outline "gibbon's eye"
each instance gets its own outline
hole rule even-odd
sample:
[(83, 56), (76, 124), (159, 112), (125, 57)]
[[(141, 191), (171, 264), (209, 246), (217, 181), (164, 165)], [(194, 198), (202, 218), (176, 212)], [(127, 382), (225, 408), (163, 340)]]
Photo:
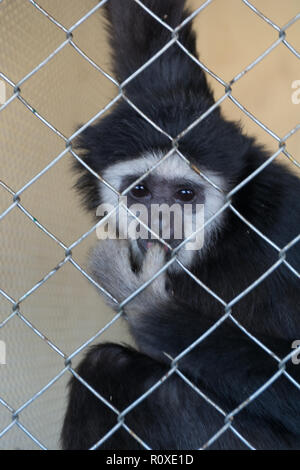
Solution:
[(177, 191), (175, 195), (176, 199), (182, 202), (190, 202), (194, 199), (195, 195), (194, 191), (191, 189), (179, 189), (181, 190)]
[(145, 185), (141, 184), (137, 184), (130, 192), (131, 195), (135, 198), (145, 198), (149, 196), (150, 194), (150, 192)]

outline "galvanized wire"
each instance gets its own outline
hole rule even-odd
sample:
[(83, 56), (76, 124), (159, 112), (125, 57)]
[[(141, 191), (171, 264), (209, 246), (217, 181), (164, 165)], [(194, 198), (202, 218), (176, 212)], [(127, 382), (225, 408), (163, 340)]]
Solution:
[[(300, 12), (290, 20), (281, 28), (247, 0), (241, 0), (253, 14), (257, 16), (277, 32), (278, 38), (261, 54), (227, 83), (200, 60), (191, 54), (180, 41), (178, 34), (182, 28), (211, 4), (214, 0), (206, 0), (179, 25), (173, 29), (144, 5), (142, 0), (133, 0), (170, 33), (170, 40), (126, 80), (119, 83), (82, 50), (75, 42), (77, 27), (98, 11), (108, 0), (102, 0), (68, 29), (34, 0), (25, 0), (45, 18), (65, 34), (65, 40), (47, 57), (16, 83), (8, 77), (4, 70), (0, 72), (0, 77), (12, 90), (12, 96), (0, 106), (0, 112), (4, 112), (13, 101), (18, 100), (25, 107), (53, 133), (65, 143), (65, 149), (58, 155), (53, 155), (51, 162), (19, 189), (12, 189), (4, 181), (0, 181), (0, 186), (11, 196), (11, 203), (0, 215), (0, 222), (12, 211), (21, 211), (45, 236), (62, 249), (60, 262), (38, 282), (19, 298), (15, 299), (0, 287), (0, 295), (11, 304), (11, 312), (0, 324), (4, 332), (7, 324), (16, 316), (34, 334), (47, 344), (62, 360), (62, 370), (42, 388), (15, 410), (0, 395), (0, 406), (4, 407), (11, 415), (11, 423), (0, 431), (0, 439), (15, 425), (42, 449), (46, 449), (45, 445), (22, 424), (22, 412), (51, 387), (65, 374), (71, 374), (117, 415), (115, 425), (103, 436), (95, 436), (95, 442), (91, 449), (97, 449), (120, 428), (124, 429), (146, 449), (150, 449), (149, 444), (145, 442), (126, 424), (126, 415), (137, 406), (174, 374), (190, 387), (206, 402), (208, 407), (212, 407), (224, 418), (224, 424), (217, 432), (201, 445), (201, 449), (209, 448), (228, 429), (249, 449), (254, 449), (253, 445), (234, 428), (234, 417), (283, 375), (300, 391), (300, 385), (286, 370), (286, 364), (294, 354), (300, 353), (300, 346), (285, 357), (279, 357), (245, 328), (232, 314), (231, 308), (275, 271), (282, 263), (299, 279), (300, 274), (286, 259), (286, 252), (300, 240), (300, 235), (282, 248), (278, 246), (242, 215), (232, 203), (232, 196), (245, 186), (282, 153), (295, 165), (300, 166), (286, 148), (287, 140), (300, 129), (300, 122), (282, 138), (245, 108), (233, 94), (235, 84), (280, 45), (284, 45), (296, 58), (300, 59), (300, 54), (287, 39), (289, 28), (300, 19)], [(223, 211), (228, 209), (279, 254), (278, 260), (264, 273), (243, 291), (229, 302), (223, 300), (191, 272), (177, 257), (177, 252), (196, 232), (174, 249), (172, 259), (140, 287), (119, 304), (115, 298), (93, 279), (72, 257), (72, 250), (97, 228), (99, 224), (95, 225), (68, 246), (32, 215), (21, 202), (22, 194), (69, 153), (75, 159), (96, 178), (119, 197), (123, 195), (175, 153), (202, 178), (216, 188), (221, 191), (208, 177), (190, 163), (187, 157), (178, 150), (178, 142), (211, 113), (226, 99), (231, 100), (236, 107), (269, 135), (278, 145), (278, 150), (250, 175), (227, 194), (223, 207), (207, 221), (199, 230), (210, 224)], [(123, 308), (173, 263), (177, 263), (179, 267), (218, 302), (223, 313), (218, 321), (184, 350), (174, 358), (170, 358), (170, 368), (167, 374), (160, 378), (155, 384), (123, 410), (118, 410), (95, 390), (73, 369), (72, 360), (90, 344), (99, 337), (123, 315)], [(171, 148), (169, 152), (158, 162), (127, 188), (121, 194), (83, 161), (73, 148), (73, 142), (84, 130), (102, 116), (115, 104), (123, 100), (155, 129), (169, 139)], [(126, 96), (125, 87), (175, 43), (185, 54), (224, 88), (224, 93), (215, 104), (175, 137), (168, 134), (147, 116), (147, 111), (143, 111)], [(249, 338), (277, 363), (278, 370), (250, 396), (228, 414), (197, 386), (190, 381), (180, 369), (180, 361), (219, 327), (225, 321), (229, 321), (240, 329), (241, 334)], [(96, 288), (118, 305), (118, 312), (113, 319), (69, 355), (64, 352), (51, 341), (22, 314), (22, 303), (43, 285), (68, 262)], [(66, 47), (71, 47), (93, 68), (112, 82), (117, 90), (117, 95), (74, 133), (68, 137), (53, 125), (22, 96), (22, 86)], [(118, 203), (113, 211), (102, 220), (101, 225), (118, 209)], [(165, 243), (160, 237), (156, 235), (161, 242)]]

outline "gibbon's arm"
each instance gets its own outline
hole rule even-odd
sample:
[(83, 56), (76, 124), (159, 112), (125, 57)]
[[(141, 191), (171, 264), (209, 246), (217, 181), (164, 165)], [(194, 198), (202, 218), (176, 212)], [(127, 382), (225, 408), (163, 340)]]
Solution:
[[(224, 424), (224, 416), (208, 403), (175, 373), (168, 376), (169, 366), (164, 365), (144, 354), (124, 346), (108, 343), (95, 346), (88, 352), (76, 372), (107, 402), (118, 411), (114, 411), (76, 378), (71, 378), (68, 405), (62, 432), (62, 444), (64, 449), (73, 450), (89, 449), (94, 446), (124, 419), (125, 425), (152, 449), (197, 449), (210, 439)], [(286, 380), (281, 379), (238, 414), (233, 423), (235, 428), (258, 449), (297, 449), (299, 441), (299, 410), (296, 405), (299, 391)], [(254, 365), (253, 354), (244, 365), (237, 362), (229, 354), (216, 371), (216, 361), (211, 359), (206, 370), (202, 369), (203, 378), (194, 383), (228, 413), (239, 405), (267, 379), (266, 367), (271, 361), (260, 361), (259, 368)], [(144, 448), (121, 426), (98, 448), (102, 450), (138, 450)], [(230, 430), (224, 434), (213, 444), (212, 449), (242, 449), (246, 448)], [(156, 388), (121, 418), (117, 415), (125, 410), (157, 383)], [(241, 340), (241, 348), (242, 359), (246, 359), (249, 350)], [(212, 350), (206, 352), (204, 348), (204, 361), (208, 360)], [(241, 367), (242, 375), (236, 367)], [(262, 354), (257, 355), (262, 360)]]
[[(209, 327), (210, 323), (200, 309), (196, 313), (187, 305), (176, 303), (165, 286), (167, 274), (163, 274), (125, 306), (125, 314), (140, 351), (116, 344), (101, 344), (91, 348), (76, 372), (120, 413), (145, 393), (155, 384), (159, 382), (159, 387), (124, 416), (125, 422), (151, 449), (197, 449), (215, 434), (224, 424), (224, 417), (203, 399), (175, 373), (161, 381), (170, 371), (170, 356), (174, 357), (193, 342), (204, 332), (203, 325)], [(237, 407), (278, 371), (278, 363), (250, 340), (236, 327), (226, 322), (178, 362), (178, 368), (190, 380), (228, 413)], [(282, 376), (235, 417), (234, 426), (258, 449), (297, 448), (300, 436), (299, 421), (299, 390)], [(92, 270), (98, 282), (120, 301), (124, 300), (161, 268), (165, 262), (163, 251), (157, 244), (148, 250), (141, 270), (136, 274), (131, 270), (129, 245), (125, 241), (107, 240), (98, 243), (93, 255)], [(71, 379), (68, 406), (62, 433), (62, 441), (64, 449), (88, 449), (94, 445), (118, 424), (118, 414), (113, 411), (75, 378)], [(121, 427), (101, 445), (100, 449), (141, 449), (140, 444)], [(216, 449), (241, 449), (245, 448), (232, 432), (228, 431), (220, 437), (212, 447)], [(289, 364), (288, 369), (299, 383), (300, 379), (300, 368)], [(275, 340), (274, 349), (282, 349), (283, 353), (288, 354), (288, 345)], [(204, 318), (199, 327), (199, 315)]]
[[(138, 351), (115, 344), (102, 344), (94, 347), (89, 351), (77, 370), (78, 374), (103, 398), (120, 412), (125, 410), (156, 384), (159, 386), (123, 416), (126, 425), (152, 449), (197, 449), (213, 436), (224, 424), (224, 416), (208, 403), (175, 373), (169, 376), (169, 367)], [(281, 379), (268, 389), (236, 417), (234, 423), (235, 428), (258, 449), (287, 448), (297, 448), (299, 441), (299, 412), (296, 405), (299, 391), (286, 380)], [(191, 379), (195, 384), (228, 413), (234, 409), (253, 393), (271, 374), (266, 372), (266, 367), (270, 366), (271, 360), (258, 353), (259, 367), (253, 363), (254, 355), (249, 358), (248, 349), (244, 340), (240, 341), (242, 360), (247, 359), (244, 364), (228, 354), (216, 368), (216, 357), (211, 358), (211, 343), (203, 351), (203, 360), (207, 367), (201, 369), (202, 378), (197, 380)], [(118, 415), (75, 378), (71, 379), (67, 411), (62, 432), (63, 449), (87, 449), (95, 445), (112, 429), (119, 424)], [(121, 426), (117, 431), (100, 445), (100, 450), (136, 450), (144, 448)], [(222, 435), (211, 448), (215, 449), (241, 449), (246, 448), (230, 430)]]
[[(124, 309), (131, 332), (140, 350), (144, 353), (162, 363), (171, 365), (171, 360), (191, 345), (213, 325), (214, 321), (203, 310), (193, 308), (186, 303), (174, 298), (170, 289), (167, 289), (167, 275), (165, 271), (147, 287), (130, 300)], [(267, 354), (227, 319), (194, 348), (179, 360), (179, 368), (197, 380), (206, 377), (212, 379), (216, 376), (222, 377), (225, 371), (238, 378), (237, 389), (233, 394), (233, 404), (239, 400), (240, 383), (244, 384), (244, 398), (252, 393), (277, 371), (278, 363)], [(98, 243), (92, 257), (91, 269), (97, 281), (121, 303), (160, 270), (165, 264), (165, 254), (161, 246), (156, 242), (147, 252), (141, 269), (137, 274), (132, 271), (130, 259), (130, 250), (128, 242), (123, 240), (106, 240)], [(276, 338), (272, 339), (268, 338), (265, 343), (282, 358), (291, 352), (291, 342)], [(296, 408), (295, 394), (300, 393), (295, 387), (290, 396), (285, 398), (289, 403), (291, 409)], [(288, 368), (293, 370), (293, 376), (300, 382), (300, 369), (289, 363)], [(118, 306), (114, 303), (113, 307), (118, 311)], [(299, 421), (299, 410), (295, 415)], [(220, 318), (223, 311), (220, 307)], [(213, 376), (210, 370), (214, 370)]]
[[(77, 372), (87, 383), (120, 412), (124, 410), (158, 382), (160, 386), (124, 416), (125, 424), (152, 449), (190, 449), (198, 447), (222, 425), (222, 416), (216, 412), (207, 414), (205, 402), (189, 387), (185, 385), (179, 377), (173, 375), (163, 382), (160, 381), (168, 373), (169, 367), (164, 365), (137, 351), (117, 344), (101, 344), (92, 348), (81, 363)], [(93, 446), (118, 424), (118, 414), (113, 411), (75, 378), (71, 378), (70, 391), (67, 411), (62, 432), (62, 442), (63, 448), (69, 450), (88, 449)], [(125, 430), (121, 427), (99, 447), (99, 450), (140, 450), (144, 448)], [(213, 416), (214, 424), (210, 421)]]

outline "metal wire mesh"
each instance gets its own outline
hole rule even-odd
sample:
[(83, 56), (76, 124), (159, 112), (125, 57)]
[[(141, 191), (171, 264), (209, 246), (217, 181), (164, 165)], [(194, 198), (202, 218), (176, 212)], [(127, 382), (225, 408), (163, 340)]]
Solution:
[[(96, 14), (108, 0), (102, 0), (68, 29), (33, 0), (27, 0), (30, 5), (65, 34), (65, 40), (47, 57), (16, 83), (7, 76), (4, 70), (0, 72), (0, 79), (13, 89), (12, 95), (0, 107), (2, 114), (16, 99), (46, 125), (50, 133), (54, 133), (65, 143), (65, 149), (53, 157), (52, 161), (18, 190), (13, 190), (4, 181), (0, 181), (1, 188), (11, 197), (11, 202), (0, 216), (1, 222), (12, 211), (20, 211), (47, 237), (51, 238), (65, 253), (64, 257), (56, 266), (19, 298), (14, 298), (7, 292), (0, 288), (0, 293), (11, 305), (11, 312), (0, 325), (5, 334), (5, 327), (16, 317), (26, 325), (32, 333), (36, 335), (50, 347), (61, 359), (64, 366), (47, 384), (24, 403), (16, 409), (0, 396), (0, 403), (11, 415), (11, 422), (0, 431), (0, 440), (13, 427), (18, 427), (43, 450), (47, 447), (22, 422), (22, 412), (40, 396), (48, 390), (64, 375), (71, 374), (116, 414), (116, 425), (105, 436), (95, 436), (95, 442), (92, 449), (101, 448), (101, 444), (121, 427), (129, 433), (146, 449), (151, 449), (126, 423), (126, 415), (171, 376), (175, 374), (179, 377), (206, 401), (208, 407), (212, 407), (224, 417), (224, 424), (207, 442), (203, 442), (201, 449), (209, 448), (228, 428), (250, 449), (254, 448), (252, 444), (236, 430), (234, 423), (234, 417), (258, 397), (279, 378), (283, 375), (300, 391), (300, 385), (286, 370), (286, 365), (293, 355), (300, 351), (300, 346), (284, 358), (279, 357), (245, 328), (232, 314), (232, 308), (245, 296), (254, 289), (283, 264), (299, 279), (300, 275), (286, 259), (287, 251), (299, 242), (300, 235), (281, 248), (262, 233), (241, 214), (232, 203), (232, 196), (245, 186), (281, 154), (290, 160), (296, 166), (300, 166), (286, 148), (287, 141), (300, 129), (300, 123), (283, 136), (278, 135), (244, 107), (233, 95), (235, 84), (269, 55), (278, 45), (283, 45), (299, 60), (300, 54), (288, 40), (289, 28), (300, 19), (300, 12), (281, 28), (262, 13), (248, 0), (240, 0), (253, 14), (258, 16), (277, 32), (277, 39), (251, 63), (227, 83), (187, 50), (179, 41), (178, 32), (211, 4), (214, 0), (207, 0), (196, 9), (179, 25), (173, 29), (144, 5), (142, 0), (133, 0), (150, 15), (170, 32), (170, 40), (159, 51), (122, 83), (118, 83), (114, 78), (93, 61), (75, 42), (77, 28), (92, 15)], [(22, 312), (22, 303), (43, 285), (65, 265), (70, 263), (92, 284), (103, 293), (111, 297), (72, 257), (72, 250), (97, 229), (97, 223), (70, 245), (65, 244), (53, 233), (30, 213), (22, 203), (22, 195), (68, 153), (90, 171), (93, 176), (117, 194), (117, 190), (85, 164), (73, 147), (74, 140), (89, 126), (104, 115), (113, 105), (121, 100), (125, 101), (152, 126), (170, 140), (171, 150), (152, 168), (141, 177), (143, 178), (176, 152), (186, 164), (192, 167), (188, 159), (178, 150), (178, 142), (225, 100), (229, 100), (262, 129), (278, 144), (278, 149), (266, 162), (226, 195), (226, 201), (222, 208), (204, 224), (201, 230), (210, 223), (222, 212), (229, 209), (245, 224), (277, 252), (278, 260), (264, 273), (242, 292), (228, 303), (222, 299), (199, 279), (177, 259), (176, 253), (189, 239), (174, 250), (172, 259), (148, 281), (119, 305), (119, 312), (99, 331), (68, 355), (49, 339), (26, 318)], [(163, 377), (145, 393), (123, 410), (118, 410), (80, 377), (73, 367), (72, 360), (115, 323), (122, 315), (124, 306), (134, 298), (171, 264), (175, 263), (200, 286), (218, 301), (224, 313), (214, 325), (193, 343), (176, 357), (171, 359), (171, 367), (167, 374)], [(173, 44), (177, 45), (185, 54), (224, 88), (224, 93), (209, 110), (200, 116), (177, 136), (170, 136), (154, 122), (126, 96), (125, 87), (160, 56), (164, 54)], [(225, 321), (230, 321), (240, 329), (241, 335), (246, 335), (277, 362), (278, 370), (250, 396), (245, 399), (239, 406), (227, 413), (184, 375), (180, 368), (180, 360), (217, 329)], [(112, 82), (118, 91), (115, 97), (89, 120), (70, 136), (66, 136), (50, 122), (22, 96), (22, 86), (66, 47), (71, 47), (92, 67)], [(198, 176), (213, 184), (206, 175), (202, 174)], [(100, 222), (104, 224), (110, 214)], [(121, 194), (126, 194), (132, 186)]]

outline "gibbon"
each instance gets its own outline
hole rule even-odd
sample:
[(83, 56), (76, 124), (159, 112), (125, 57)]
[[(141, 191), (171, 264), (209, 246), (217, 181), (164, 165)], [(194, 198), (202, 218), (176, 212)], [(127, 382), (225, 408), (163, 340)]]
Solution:
[[(127, 227), (119, 212), (118, 238), (98, 241), (91, 255), (90, 268), (95, 280), (118, 301), (109, 303), (119, 312), (121, 303), (154, 276), (154, 280), (123, 306), (123, 314), (136, 344), (134, 348), (122, 344), (104, 343), (90, 348), (78, 369), (78, 374), (108, 403), (121, 412), (161, 380), (160, 384), (118, 421), (118, 415), (75, 378), (71, 379), (68, 406), (62, 432), (63, 449), (88, 449), (98, 443), (119, 421), (120, 427), (99, 445), (99, 449), (133, 450), (144, 448), (122, 425), (123, 421), (150, 449), (201, 449), (224, 425), (224, 418), (262, 387), (279, 369), (278, 360), (261, 347), (260, 342), (281, 359), (291, 353), (292, 343), (300, 337), (299, 280), (294, 272), (300, 269), (299, 243), (279, 253), (264, 237), (281, 249), (297, 237), (300, 220), (299, 179), (275, 161), (269, 164), (230, 195), (231, 191), (265, 163), (270, 154), (252, 138), (243, 134), (239, 125), (224, 118), (218, 106), (187, 132), (183, 132), (215, 103), (214, 98), (203, 71), (175, 41), (151, 62), (150, 59), (175, 36), (133, 0), (110, 0), (106, 6), (115, 75), (120, 84), (149, 61), (148, 65), (122, 87), (125, 98), (117, 103), (112, 111), (81, 134), (79, 141), (85, 163), (111, 186), (103, 184), (78, 162), (78, 188), (83, 197), (86, 209), (94, 212), (100, 204), (117, 204), (120, 194), (126, 193), (128, 207), (141, 203), (148, 211), (155, 204), (176, 205), (183, 213), (185, 205), (190, 205), (189, 227), (185, 227), (181, 237), (175, 238), (176, 219), (169, 223), (170, 234), (161, 241), (152, 238), (147, 230), (144, 238), (124, 237)], [(230, 426), (211, 443), (209, 449), (248, 449), (245, 440), (256, 449), (300, 449), (300, 366), (288, 361), (281, 375), (230, 419)], [(143, 4), (174, 30), (188, 16), (184, 0), (143, 0)], [(201, 249), (188, 249), (183, 242), (194, 223), (197, 205), (203, 207), (204, 235)], [(177, 40), (196, 58), (195, 36), (189, 20), (177, 33)], [(206, 400), (203, 394), (216, 405), (218, 409)], [(251, 339), (242, 328), (258, 340)], [(276, 269), (269, 269), (281, 260)], [(229, 308), (225, 306), (237, 298)]]

